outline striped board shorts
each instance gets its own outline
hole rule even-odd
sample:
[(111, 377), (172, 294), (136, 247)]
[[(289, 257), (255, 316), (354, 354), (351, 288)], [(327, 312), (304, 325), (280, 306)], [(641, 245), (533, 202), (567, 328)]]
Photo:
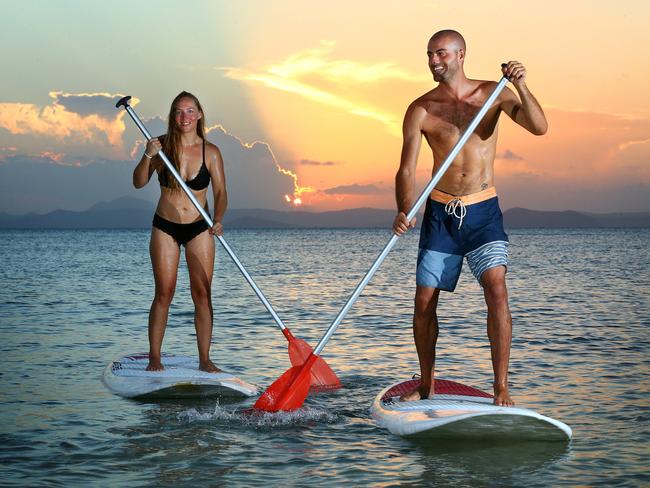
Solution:
[(495, 188), (493, 187), (471, 195), (455, 196), (435, 189), (427, 202), (421, 229), (417, 264), (416, 281), (418, 286), (430, 287), (448, 291), (454, 291), (461, 273), (463, 257), (466, 258), (471, 271), (480, 285), (482, 274), (488, 269), (498, 266), (507, 267), (508, 245), (508, 237), (503, 228), (503, 217), (499, 206)]

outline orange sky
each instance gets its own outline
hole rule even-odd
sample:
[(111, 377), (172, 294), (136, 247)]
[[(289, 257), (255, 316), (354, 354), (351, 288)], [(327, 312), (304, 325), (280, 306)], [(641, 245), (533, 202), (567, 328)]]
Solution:
[[(41, 158), (59, 166), (88, 166), (98, 159), (125, 161), (140, 150), (137, 132), (108, 103), (118, 95), (130, 93), (142, 101), (136, 106), (143, 118), (163, 118), (174, 95), (184, 88), (199, 95), (215, 137), (234, 141), (232, 153), (225, 153), (227, 178), (240, 195), (233, 200), (237, 206), (288, 208), (284, 196), (293, 181), (288, 175), (270, 176), (279, 166), (297, 175), (299, 186), (311, 188), (300, 196), (306, 208), (320, 210), (365, 206), (392, 208), (393, 178), (399, 162), (401, 122), (407, 103), (434, 86), (426, 64), (426, 44), (430, 35), (440, 28), (454, 28), (464, 33), (468, 46), (465, 67), (468, 77), (498, 80), (500, 62), (518, 58), (529, 68), (528, 84), (548, 114), (549, 134), (536, 138), (502, 118), (498, 151), (496, 183), (504, 207), (606, 211), (650, 210), (650, 98), (646, 89), (650, 60), (642, 51), (650, 42), (645, 22), (650, 7), (641, 2), (553, 1), (533, 4), (509, 1), (449, 3), (419, 0), (405, 2), (333, 1), (326, 4), (292, 1), (188, 2), (186, 16), (179, 15), (175, 4), (160, 0), (153, 14), (146, 7), (121, 0), (115, 6), (128, 8), (127, 21), (88, 2), (68, 1), (56, 6), (34, 2), (7, 8), (15, 22), (2, 31), (2, 55), (8, 67), (0, 85), (0, 168), (8, 179), (19, 171), (19, 158)], [(269, 200), (256, 200), (250, 181), (266, 174), (278, 184)], [(419, 184), (423, 186), (431, 173), (430, 152), (424, 143), (419, 164)], [(9, 196), (0, 202), (0, 211), (16, 211)], [(15, 39), (28, 28), (34, 34), (17, 45)], [(39, 195), (39, 208), (47, 209), (47, 195)], [(155, 187), (140, 195), (155, 198)], [(141, 22), (142, 15), (153, 15), (151, 22)], [(251, 166), (244, 173), (240, 158)], [(257, 153), (250, 148), (258, 140)]]

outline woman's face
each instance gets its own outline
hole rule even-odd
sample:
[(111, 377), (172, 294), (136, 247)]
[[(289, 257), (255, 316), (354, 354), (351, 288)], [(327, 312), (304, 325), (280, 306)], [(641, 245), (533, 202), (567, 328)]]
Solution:
[(203, 116), (193, 99), (184, 97), (180, 99), (175, 108), (173, 113), (175, 122), (178, 128), (182, 132), (196, 132), (197, 121)]

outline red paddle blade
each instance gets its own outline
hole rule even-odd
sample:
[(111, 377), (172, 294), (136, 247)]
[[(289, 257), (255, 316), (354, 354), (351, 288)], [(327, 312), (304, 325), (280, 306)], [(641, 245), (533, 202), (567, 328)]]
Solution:
[(253, 408), (270, 412), (285, 411), (292, 411), (301, 407), (309, 392), (311, 373), (311, 369), (313, 365), (318, 357), (312, 354), (303, 365), (293, 367), (288, 370), (273, 383), (266, 390), (255, 403)]
[[(321, 357), (318, 356), (311, 370), (311, 375), (310, 386), (319, 389), (336, 389), (342, 386), (340, 380), (330, 367)], [(284, 333), (289, 342), (288, 347), (289, 358), (292, 366), (302, 366), (314, 350), (303, 340), (295, 338), (287, 329), (284, 330), (289, 333)]]

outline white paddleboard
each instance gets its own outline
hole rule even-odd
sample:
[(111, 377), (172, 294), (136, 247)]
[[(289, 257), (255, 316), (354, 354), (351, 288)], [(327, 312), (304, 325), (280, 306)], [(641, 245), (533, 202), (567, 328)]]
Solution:
[(127, 398), (145, 397), (168, 398), (205, 397), (209, 396), (238, 398), (255, 396), (258, 392), (258, 388), (227, 372), (213, 373), (204, 372), (198, 369), (198, 359), (190, 356), (178, 356), (164, 353), (161, 360), (165, 371), (145, 371), (149, 361), (149, 354), (134, 354), (111, 361), (104, 370), (102, 381), (111, 392)]
[(484, 392), (449, 380), (435, 379), (435, 394), (428, 399), (408, 402), (400, 402), (398, 397), (412, 390), (419, 385), (419, 379), (394, 384), (381, 391), (373, 401), (370, 411), (378, 425), (397, 435), (437, 438), (486, 438), (524, 440), (570, 440), (572, 436), (572, 429), (562, 422), (539, 414), (533, 410), (516, 407), (502, 407), (493, 405), (493, 396)]

